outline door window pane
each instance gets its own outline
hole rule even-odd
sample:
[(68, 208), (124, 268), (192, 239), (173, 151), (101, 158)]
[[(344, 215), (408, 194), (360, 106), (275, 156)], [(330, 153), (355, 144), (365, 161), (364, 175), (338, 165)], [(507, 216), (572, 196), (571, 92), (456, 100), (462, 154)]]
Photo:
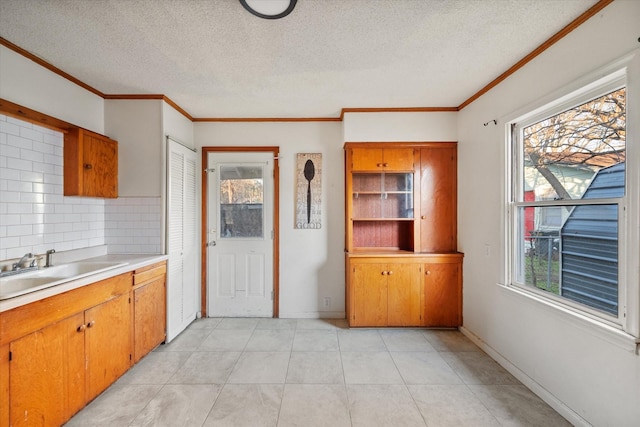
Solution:
[(263, 179), (263, 168), (259, 165), (221, 165), (220, 170), (220, 238), (264, 238), (263, 215), (263, 198), (264, 194)]

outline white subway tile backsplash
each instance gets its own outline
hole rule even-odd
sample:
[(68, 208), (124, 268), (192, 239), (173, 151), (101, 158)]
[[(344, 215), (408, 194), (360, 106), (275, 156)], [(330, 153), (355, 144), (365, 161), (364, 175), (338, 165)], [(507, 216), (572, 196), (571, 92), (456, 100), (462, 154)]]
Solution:
[(15, 147), (19, 149), (32, 149), (32, 140), (29, 139), (22, 136), (8, 134), (6, 140), (6, 145), (9, 147)]
[[(44, 195), (41, 193), (25, 192), (21, 192), (20, 195), (20, 202), (24, 204), (39, 204), (44, 203)], [(32, 188), (31, 184), (27, 187)]]
[[(20, 131), (20, 127), (19, 125), (14, 123), (10, 123), (9, 121), (3, 120), (0, 117), (0, 132), (6, 140), (6, 136), (11, 135), (19, 135)], [(3, 116), (1, 117), (5, 117), (7, 116)]]
[(63, 196), (63, 134), (58, 132), (0, 114), (0, 260), (20, 257), (27, 252), (42, 253), (52, 248), (59, 252), (109, 244), (108, 251), (112, 253), (160, 253), (162, 236), (161, 221), (161, 198), (134, 198), (104, 199)]

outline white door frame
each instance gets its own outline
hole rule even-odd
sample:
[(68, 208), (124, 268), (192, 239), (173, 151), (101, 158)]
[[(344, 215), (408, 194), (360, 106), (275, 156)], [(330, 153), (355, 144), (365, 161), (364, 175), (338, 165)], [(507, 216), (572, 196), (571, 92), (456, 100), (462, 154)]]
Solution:
[(279, 163), (278, 159), (279, 153), (279, 147), (275, 146), (267, 146), (263, 147), (247, 146), (238, 147), (234, 146), (216, 146), (214, 147), (202, 147), (202, 163), (203, 167), (202, 178), (202, 213), (201, 234), (202, 238), (201, 247), (201, 307), (202, 317), (207, 317), (207, 257), (207, 231), (208, 205), (207, 198), (208, 190), (207, 185), (208, 154), (214, 152), (237, 152), (241, 153), (260, 152), (272, 152), (274, 160), (273, 171), (274, 175), (273, 186), (273, 228), (274, 232), (273, 241), (273, 318), (279, 317)]

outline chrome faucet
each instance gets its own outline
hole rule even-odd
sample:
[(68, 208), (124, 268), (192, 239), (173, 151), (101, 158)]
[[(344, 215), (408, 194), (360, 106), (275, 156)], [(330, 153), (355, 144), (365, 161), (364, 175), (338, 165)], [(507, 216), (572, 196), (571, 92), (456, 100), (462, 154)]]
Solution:
[(31, 253), (26, 253), (18, 262), (13, 264), (12, 269), (15, 271), (25, 268), (24, 265), (27, 261), (31, 260), (31, 261), (27, 267), (34, 267), (36, 264), (36, 260), (33, 254)]
[(51, 249), (46, 251), (46, 259), (45, 268), (53, 266), (52, 261), (52, 254), (55, 253), (55, 249)]

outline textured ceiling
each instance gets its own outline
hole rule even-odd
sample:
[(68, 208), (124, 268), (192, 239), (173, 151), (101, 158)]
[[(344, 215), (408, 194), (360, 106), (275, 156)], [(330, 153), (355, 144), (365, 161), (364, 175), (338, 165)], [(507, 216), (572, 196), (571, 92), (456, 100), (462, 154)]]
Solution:
[(194, 117), (338, 117), (342, 108), (446, 107), (458, 106), (593, 5), (597, 0), (299, 0), (295, 9), (289, 16), (279, 20), (261, 19), (245, 11), (237, 0), (0, 0), (0, 36), (26, 50), (105, 94), (164, 94)]

